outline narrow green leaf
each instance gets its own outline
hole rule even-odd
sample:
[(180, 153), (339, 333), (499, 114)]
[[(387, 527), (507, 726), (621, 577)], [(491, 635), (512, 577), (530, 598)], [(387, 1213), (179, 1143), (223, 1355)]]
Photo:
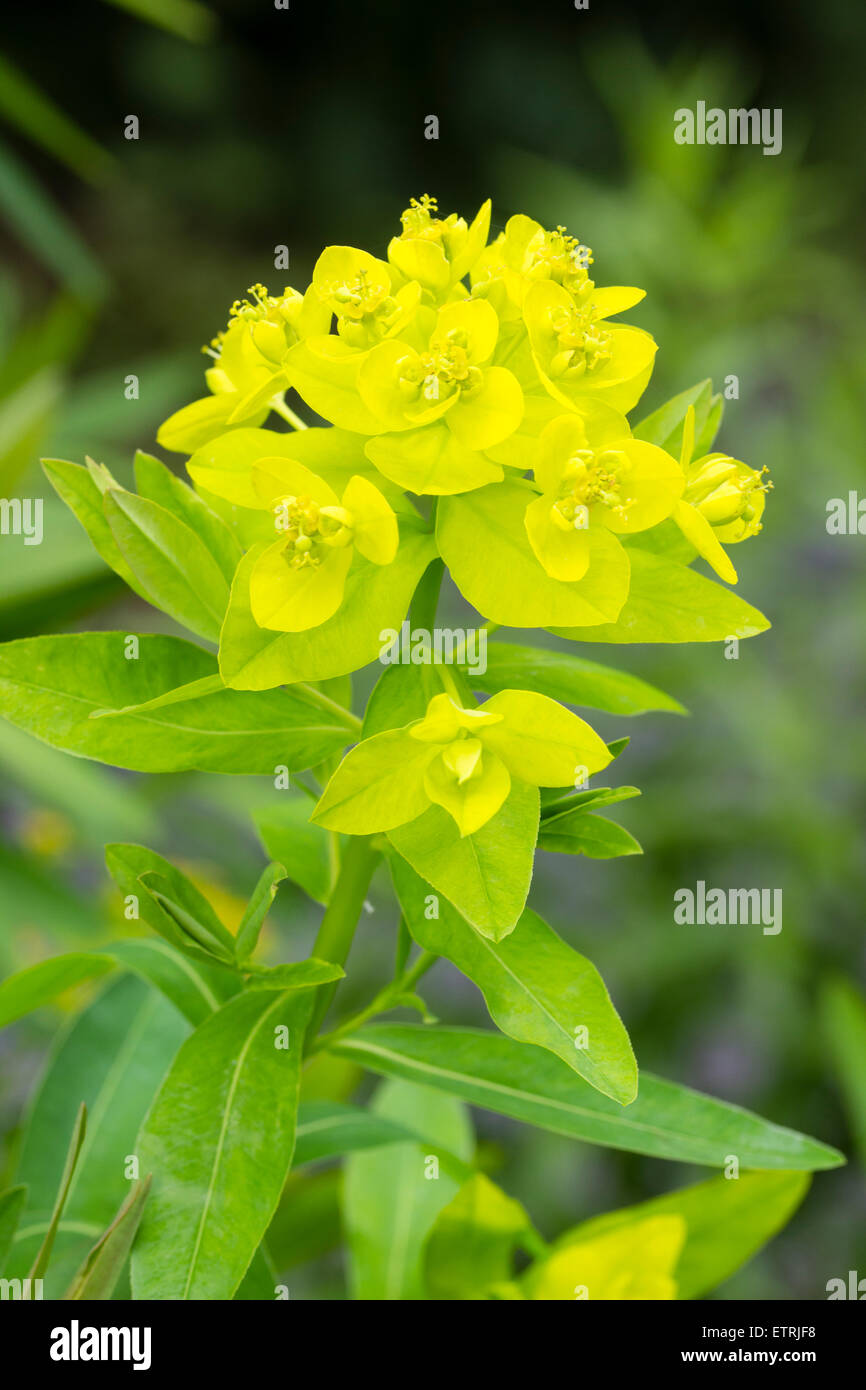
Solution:
[[(675, 396), (634, 426), (633, 431), (635, 437), (657, 445), (678, 458), (681, 451), (684, 421), (689, 407), (694, 407), (696, 440), (704, 429), (713, 409), (713, 402), (721, 402), (721, 397), (713, 397), (711, 380), (707, 378)], [(695, 457), (701, 456), (695, 451)]]
[(334, 1045), (334, 1051), (378, 1073), (402, 1077), (449, 1092), (471, 1103), (576, 1139), (662, 1158), (723, 1167), (728, 1155), (735, 1153), (742, 1167), (812, 1170), (835, 1167), (845, 1161), (838, 1151), (797, 1132), (777, 1126), (742, 1109), (641, 1072), (639, 1096), (626, 1110), (591, 1087), (559, 1060), (542, 1049), (479, 1030), (409, 1025), (372, 1025)]
[(607, 859), (621, 856), (643, 853), (640, 844), (628, 831), (618, 824), (600, 816), (580, 810), (557, 818), (550, 827), (545, 822), (539, 834), (538, 847), (547, 851), (572, 854), (582, 854), (592, 858)]
[(351, 1297), (357, 1300), (420, 1300), (424, 1298), (423, 1265), (424, 1242), (438, 1214), (456, 1194), (459, 1184), (442, 1166), (440, 1148), (468, 1160), (473, 1143), (465, 1107), (426, 1088), (392, 1081), (378, 1091), (371, 1108), (377, 1116), (409, 1125), (424, 1139), (351, 1154), (345, 1165), (343, 1210), (350, 1255), (349, 1278)]
[(143, 1181), (135, 1184), (108, 1229), (89, 1253), (64, 1296), (65, 1300), (105, 1301), (111, 1298), (129, 1256), (149, 1194), (151, 1179), (149, 1174)]
[(132, 975), (123, 975), (110, 981), (95, 1001), (71, 1023), (58, 1040), (36, 1094), (26, 1126), (15, 1180), (29, 1187), (24, 1219), (9, 1262), (9, 1274), (23, 1278), (47, 1229), (63, 1166), (63, 1149), (58, 1149), (57, 1136), (70, 1133), (80, 1101), (86, 1102), (89, 1119), (86, 1139), (72, 1184), (45, 1283), (45, 1299), (60, 1298), (92, 1244), (106, 1228), (129, 1190), (129, 1156), (134, 1154), (136, 1134), (153, 1097), (189, 1027), (171, 1003)]
[(227, 525), (202, 499), (197, 493), (178, 477), (158, 459), (141, 451), (136, 451), (134, 463), (136, 482), (139, 495), (180, 516), (197, 535), (218, 564), (226, 581), (230, 585), (242, 554), (240, 545)]
[(235, 998), (205, 1021), (182, 1046), (140, 1133), (136, 1147), (142, 1171), (153, 1172), (153, 1191), (133, 1254), (132, 1279), (136, 1299), (229, 1299), (236, 1291), (265, 1234), (290, 1167), (294, 1145), (302, 1043), (312, 1001), (310, 993), (251, 991)]
[[(196, 770), (226, 773), (272, 775), (283, 766), (294, 772), (316, 765), (342, 749), (354, 735), (354, 725), (336, 709), (326, 709), (303, 690), (279, 690), (250, 694), (210, 684), (218, 676), (215, 658), (197, 646), (172, 636), (141, 634), (131, 648), (129, 634), (119, 633), (84, 633), (28, 638), (0, 645), (0, 715), (28, 733), (59, 749), (116, 766), (147, 772)], [(109, 710), (119, 711), (112, 717), (90, 718)], [(200, 682), (198, 693), (187, 687)]]
[(121, 967), (130, 970), (160, 991), (194, 1027), (220, 1006), (224, 999), (240, 987), (240, 981), (223, 969), (193, 958), (174, 949), (165, 940), (148, 938), (132, 938), (105, 946), (105, 953), (118, 962)]
[(332, 962), (312, 957), (302, 961), (279, 964), (271, 967), (256, 967), (250, 977), (248, 988), (270, 990), (306, 989), (334, 982), (344, 977), (345, 973), (342, 967)]
[(235, 953), (237, 960), (242, 962), (248, 960), (255, 950), (262, 926), (273, 902), (279, 883), (286, 878), (286, 872), (282, 864), (274, 862), (266, 866), (257, 883), (243, 916), (235, 937)]
[(297, 1141), (294, 1162), (295, 1167), (325, 1158), (339, 1156), (362, 1149), (376, 1148), (393, 1143), (404, 1143), (418, 1136), (403, 1124), (361, 1107), (328, 1101), (306, 1101), (301, 1103), (298, 1116)]
[(211, 955), (224, 963), (232, 963), (234, 959), (234, 939), (231, 934), (214, 916), (206, 927), (194, 912), (173, 897), (173, 884), (159, 873), (148, 871), (141, 875), (139, 880), (184, 933)]
[(126, 561), (116, 541), (103, 511), (104, 489), (100, 487), (90, 469), (65, 459), (42, 459), (42, 467), (58, 495), (73, 513), (85, 531), (98, 555), (119, 575), (130, 588), (147, 602), (151, 602), (149, 594), (139, 581)]
[(633, 675), (565, 653), (501, 642), (488, 643), (486, 672), (469, 677), (473, 688), (492, 694), (505, 689), (532, 689), (562, 702), (623, 715), (635, 715), (650, 711), (685, 713), (684, 707), (675, 699)]
[(78, 1110), (54, 1206), (46, 1233), (27, 1276), (32, 1280), (43, 1278), (50, 1258), (59, 1222), (62, 1216), (76, 1166), (80, 1155), (86, 1132), (87, 1110), (83, 1101)]
[(4, 1027), (36, 1009), (55, 1000), (60, 994), (86, 980), (93, 979), (115, 968), (113, 960), (95, 953), (74, 952), (40, 962), (19, 972), (0, 983), (0, 1027)]
[(537, 789), (513, 780), (510, 794), (497, 814), (475, 833), (462, 837), (454, 821), (441, 807), (433, 806), (415, 820), (388, 832), (388, 838), (398, 853), (437, 892), (442, 893), (481, 934), (499, 941), (514, 929), (525, 904), (531, 881), (533, 858), (539, 823), (539, 797)]
[(103, 510), (116, 542), (130, 568), (150, 595), (152, 602), (183, 626), (213, 642), (217, 643), (229, 596), (229, 585), (218, 564), (196, 532), (166, 508), (118, 488), (112, 488), (103, 497)]
[(573, 950), (536, 914), (525, 909), (514, 931), (498, 943), (481, 936), (447, 903), (439, 903), (437, 917), (429, 917), (430, 889), (406, 864), (393, 854), (388, 860), (403, 915), (415, 940), (423, 949), (446, 957), (482, 991), (493, 1021), (507, 1036), (548, 1049), (600, 1091), (627, 1106), (637, 1094), (637, 1067), (628, 1036), (601, 978), (593, 964)]
[(559, 819), (566, 819), (574, 812), (581, 812), (592, 808), (596, 809), (641, 795), (639, 788), (629, 786), (615, 788), (596, 788), (568, 794), (542, 803), (542, 830), (552, 830)]

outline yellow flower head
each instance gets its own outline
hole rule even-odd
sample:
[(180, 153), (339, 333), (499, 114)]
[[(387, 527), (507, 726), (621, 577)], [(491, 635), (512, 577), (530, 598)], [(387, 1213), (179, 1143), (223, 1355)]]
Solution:
[(722, 453), (709, 454), (693, 461), (695, 434), (695, 412), (691, 405), (685, 417), (680, 462), (686, 478), (685, 493), (674, 512), (674, 518), (685, 536), (724, 581), (737, 583), (737, 573), (720, 542), (737, 543), (761, 531), (766, 492), (773, 486), (765, 477), (766, 468), (759, 471)]
[(365, 559), (380, 566), (394, 560), (399, 542), (396, 515), (377, 487), (359, 474), (351, 477), (340, 499), (323, 479), (293, 460), (277, 457), (261, 459), (253, 470), (253, 484), (263, 507), (271, 511), (279, 538), (262, 553), (251, 572), (250, 597), (252, 615), (260, 627), (287, 632), (305, 631), (326, 621), (339, 609), (354, 549)]
[(543, 491), (526, 509), (525, 526), (535, 556), (550, 577), (566, 582), (582, 579), (590, 563), (590, 527), (602, 526), (617, 534), (632, 533), (651, 528), (671, 514), (686, 483), (678, 463), (657, 446), (632, 438), (626, 419), (610, 408), (596, 409), (590, 422), (575, 414), (560, 416), (543, 430), (534, 467), (535, 482)]
[(402, 233), (388, 244), (388, 261), (404, 281), (415, 281), (420, 285), (428, 302), (439, 302), (472, 268), (482, 251), (488, 235), (491, 211), (490, 200), (484, 203), (470, 226), (456, 212), (440, 218), (436, 199), (424, 194), (419, 200), (412, 199), (409, 206), (401, 215)]
[(313, 272), (313, 286), (323, 305), (337, 317), (337, 333), (352, 348), (366, 349), (398, 332), (411, 318), (419, 302), (421, 288), (416, 284), (409, 284), (394, 290), (392, 272), (386, 263), (360, 249), (346, 246), (330, 246), (319, 257)]

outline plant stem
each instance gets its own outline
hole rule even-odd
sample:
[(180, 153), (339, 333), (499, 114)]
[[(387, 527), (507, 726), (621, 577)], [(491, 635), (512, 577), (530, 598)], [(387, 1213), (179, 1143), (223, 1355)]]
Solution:
[(303, 692), (310, 699), (324, 710), (337, 716), (356, 732), (360, 733), (362, 726), (362, 720), (314, 686), (303, 682), (298, 682), (293, 688)]
[(306, 430), (308, 426), (283, 400), (278, 403), (271, 402), (271, 408), (296, 430)]
[(399, 996), (411, 991), (413, 986), (439, 958), (436, 954), (423, 950), (414, 963), (399, 978), (392, 981), (379, 992), (367, 1006), (330, 1032), (316, 1039), (308, 1051), (312, 1054), (331, 1046), (340, 1039), (353, 1033), (371, 1018), (396, 1006)]
[[(334, 889), (320, 925), (312, 953), (316, 958), (343, 965), (348, 955), (373, 871), (379, 859), (379, 852), (372, 848), (371, 837), (356, 836), (351, 838), (345, 852)], [(336, 982), (318, 988), (307, 1036), (308, 1045), (315, 1036), (329, 1007), (337, 986)]]

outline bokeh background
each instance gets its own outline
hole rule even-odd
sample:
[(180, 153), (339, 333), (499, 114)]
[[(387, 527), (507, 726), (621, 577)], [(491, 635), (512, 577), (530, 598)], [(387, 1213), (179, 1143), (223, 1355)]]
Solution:
[[(0, 495), (45, 496), (45, 542), (38, 548), (0, 537), (0, 639), (78, 628), (169, 629), (106, 569), (40, 475), (39, 456), (102, 459), (125, 482), (135, 446), (150, 449), (160, 419), (201, 392), (201, 345), (223, 325), (229, 303), (254, 281), (304, 286), (321, 245), (338, 241), (383, 250), (409, 197), (426, 191), (468, 216), (491, 194), (497, 230), (515, 210), (567, 228), (594, 248), (599, 283), (643, 285), (648, 299), (632, 316), (662, 344), (645, 409), (704, 378), (739, 377), (739, 399), (728, 402), (720, 441), (728, 452), (771, 470), (774, 484), (762, 537), (736, 550), (742, 593), (771, 616), (773, 629), (726, 661), (721, 647), (586, 647), (585, 655), (636, 671), (683, 700), (690, 717), (596, 718), (606, 737), (633, 736), (612, 780), (639, 784), (645, 795), (615, 810), (644, 846), (644, 856), (603, 863), (543, 856), (532, 899), (558, 930), (599, 965), (629, 1028), (642, 1065), (835, 1143), (852, 1157), (848, 1168), (820, 1176), (790, 1228), (716, 1296), (756, 1299), (821, 1299), (828, 1279), (866, 1268), (866, 1187), (856, 1154), (857, 1100), (846, 1102), (826, 1028), (826, 984), (839, 978), (864, 986), (865, 537), (827, 535), (826, 502), (864, 488), (863, 64), (866, 57), (866, 11), (845, 0), (655, 5), (598, 0), (579, 13), (570, 0), (423, 4), (245, 0), (78, 0), (78, 4), (17, 7), (0, 68)], [(105, 934), (115, 908), (101, 860), (105, 840), (141, 840), (183, 861), (232, 917), (263, 863), (253, 817), (266, 826), (278, 795), (266, 779), (127, 775), (53, 752), (0, 722), (0, 974)], [(550, 1237), (579, 1219), (703, 1176), (666, 1163), (594, 1149), (478, 1114), (485, 1163)], [(294, 1272), (291, 1297), (342, 1297), (336, 1173), (301, 1178), (282, 1214), (280, 1257)], [(673, 111), (703, 98), (709, 105), (783, 108), (784, 148), (775, 159), (752, 147), (680, 147), (673, 142)], [(0, 1168), (12, 1166), (24, 1108), (60, 1019), (56, 1010), (0, 1035)], [(674, 925), (673, 892), (701, 878), (710, 885), (782, 888), (784, 930)], [(391, 964), (395, 915), (380, 884), (353, 952), (343, 1008), (358, 1006)], [(274, 957), (309, 940), (319, 911), (298, 889), (283, 888), (270, 933)], [(471, 1023), (485, 1016), (474, 988), (440, 963), (425, 991), (442, 1019)], [(290, 275), (273, 272), (274, 245), (290, 247)], [(426, 115), (439, 116), (440, 140), (424, 140)], [(139, 140), (122, 138), (127, 115), (140, 118)], [(139, 376), (139, 400), (125, 400), (124, 377)]]

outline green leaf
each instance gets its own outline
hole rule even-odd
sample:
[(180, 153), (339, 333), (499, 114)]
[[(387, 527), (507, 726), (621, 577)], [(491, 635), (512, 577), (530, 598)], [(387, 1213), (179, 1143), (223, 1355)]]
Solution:
[(616, 623), (589, 627), (552, 628), (558, 635), (574, 640), (615, 643), (669, 643), (723, 641), (733, 636), (743, 639), (767, 630), (771, 624), (764, 616), (729, 589), (673, 561), (630, 546), (631, 584), (629, 595)]
[(127, 844), (108, 844), (106, 848), (106, 866), (126, 899), (134, 897), (141, 920), (179, 950), (189, 952), (209, 966), (214, 967), (213, 958), (193, 945), (194, 939), (151, 891), (145, 880), (149, 874), (163, 883), (165, 899), (179, 907), (208, 935), (233, 951), (234, 939), (220, 921), (210, 904), (186, 875), (157, 853), (143, 846)]
[(640, 844), (628, 831), (618, 824), (600, 816), (578, 810), (570, 814), (556, 818), (549, 829), (546, 821), (542, 826), (538, 840), (538, 847), (544, 850), (561, 853), (582, 854), (592, 858), (605, 859), (643, 853)]
[(294, 1166), (298, 1167), (304, 1164), (353, 1152), (362, 1149), (377, 1148), (394, 1143), (406, 1143), (408, 1139), (418, 1138), (405, 1125), (361, 1107), (334, 1102), (317, 1100), (302, 1102), (299, 1108)]
[(369, 698), (364, 716), (363, 737), (367, 739), (377, 734), (402, 727), (425, 715), (430, 700), (444, 688), (435, 667), (398, 664), (385, 667)]
[(694, 386), (676, 395), (633, 427), (634, 436), (664, 449), (678, 459), (681, 451), (685, 417), (690, 406), (694, 406), (696, 439), (704, 427), (710, 415), (714, 400), (719, 401), (721, 397), (713, 397), (711, 379), (707, 378)]
[(545, 1050), (479, 1030), (412, 1025), (372, 1025), (334, 1045), (334, 1051), (381, 1074), (397, 1076), (446, 1091), (470, 1103), (575, 1139), (657, 1157), (723, 1168), (727, 1155), (736, 1154), (742, 1167), (812, 1170), (839, 1166), (845, 1159), (836, 1150), (798, 1133), (770, 1123), (742, 1109), (641, 1072), (639, 1096), (626, 1110), (594, 1089)]
[(132, 1247), (150, 1190), (151, 1179), (149, 1174), (142, 1182), (136, 1183), (120, 1208), (114, 1220), (90, 1252), (64, 1295), (64, 1300), (109, 1300), (124, 1269)]
[(590, 808), (597, 809), (642, 795), (638, 788), (628, 785), (615, 788), (594, 788), (559, 796), (554, 796), (542, 804), (542, 831), (555, 831), (557, 822), (561, 819), (566, 820), (570, 818), (573, 812), (584, 811)]
[(272, 905), (279, 883), (287, 877), (283, 865), (273, 861), (263, 870), (245, 910), (235, 936), (235, 955), (238, 961), (247, 961), (254, 953), (264, 921)]
[(4, 1027), (47, 1003), (53, 1002), (60, 994), (86, 980), (93, 979), (115, 968), (114, 963), (109, 957), (86, 952), (74, 952), (40, 962), (19, 972), (0, 983), (0, 1027)]
[(42, 466), (57, 494), (70, 509), (83, 527), (98, 554), (124, 581), (136, 593), (148, 603), (152, 602), (149, 594), (127, 563), (104, 514), (103, 503), (104, 488), (99, 487), (93, 472), (85, 467), (62, 459), (42, 459)]
[(4, 57), (0, 61), (0, 111), (5, 119), (83, 178), (97, 182), (114, 169), (114, 159), (75, 123), (23, 73)]
[(342, 967), (332, 962), (312, 957), (302, 961), (279, 964), (271, 967), (255, 967), (249, 982), (249, 988), (271, 990), (306, 989), (334, 982), (344, 977), (345, 973)]
[(674, 1272), (679, 1300), (700, 1299), (732, 1275), (787, 1223), (807, 1193), (811, 1177), (805, 1172), (744, 1172), (736, 1179), (718, 1177), (624, 1209), (592, 1218), (563, 1234), (553, 1243), (554, 1254), (570, 1246), (654, 1216), (681, 1215), (686, 1224), (686, 1238)]
[(250, 610), (249, 577), (263, 547), (253, 547), (243, 559), (235, 578), (220, 644), (220, 670), (227, 685), (239, 690), (259, 690), (300, 681), (319, 681), (354, 671), (377, 659), (383, 644), (382, 631), (400, 627), (419, 578), (435, 554), (433, 538), (401, 517), (401, 546), (395, 559), (390, 565), (375, 565), (355, 555), (347, 578), (343, 604), (334, 616), (315, 628), (299, 633), (281, 633), (257, 627)]
[(192, 1025), (196, 1026), (221, 1005), (227, 994), (240, 985), (224, 970), (195, 959), (174, 949), (163, 940), (132, 938), (110, 944), (104, 948), (104, 953), (158, 989)]
[(438, 1300), (482, 1300), (490, 1286), (510, 1279), (513, 1254), (521, 1240), (534, 1235), (528, 1215), (520, 1203), (509, 1197), (482, 1173), (473, 1175), (439, 1214), (428, 1238), (425, 1256), (425, 1277), (429, 1297)]
[(137, 450), (134, 463), (136, 482), (139, 494), (170, 512), (177, 513), (198, 536), (218, 564), (229, 587), (242, 554), (241, 548), (229, 527), (201, 498), (196, 492), (175, 475), (159, 459)]
[(229, 596), (229, 585), (218, 564), (199, 536), (173, 513), (153, 502), (118, 488), (111, 488), (102, 499), (105, 516), (120, 550), (139, 582), (151, 596), (152, 602), (183, 626), (213, 642), (217, 643)]
[(629, 585), (629, 558), (617, 539), (603, 527), (590, 529), (590, 564), (586, 577), (578, 582), (563, 582), (549, 578), (531, 549), (524, 525), (525, 510), (538, 494), (525, 482), (505, 481), (460, 496), (441, 498), (437, 514), (437, 539), (440, 551), (460, 592), (484, 617), (511, 627), (532, 627), (582, 623), (614, 623), (625, 601)]
[[(174, 884), (159, 872), (147, 871), (139, 876), (139, 881), (189, 940), (199, 946), (210, 956), (225, 965), (234, 966), (234, 938), (211, 912), (207, 926), (200, 920), (197, 913), (174, 896)], [(183, 879), (183, 892), (187, 891), (187, 881)]]
[(526, 909), (512, 933), (497, 943), (475, 932), (448, 904), (439, 903), (438, 917), (428, 918), (429, 886), (393, 854), (388, 857), (398, 901), (413, 937), (423, 949), (446, 957), (482, 991), (493, 1021), (509, 1037), (550, 1050), (595, 1087), (622, 1104), (629, 1104), (637, 1093), (637, 1068), (628, 1035), (593, 964), (571, 949), (540, 917)]
[[(119, 633), (81, 633), (20, 639), (0, 646), (0, 714), (28, 733), (67, 752), (138, 771), (157, 772), (193, 769), (238, 774), (272, 774), (282, 766), (298, 771), (315, 765), (341, 749), (351, 739), (354, 726), (301, 691), (272, 691), (255, 695), (208, 685), (197, 699), (177, 689), (217, 677), (215, 657), (192, 644), (171, 636), (143, 634), (137, 638), (139, 656), (127, 660), (128, 634)], [(109, 718), (90, 717), (110, 709), (120, 711)]]
[(8, 1254), (14, 1240), (19, 1221), (27, 1196), (27, 1186), (19, 1185), (8, 1189), (0, 1194), (0, 1275), (3, 1274)]
[(830, 1057), (845, 1101), (851, 1127), (862, 1164), (866, 1167), (866, 1000), (855, 986), (843, 978), (828, 980), (823, 989), (821, 999), (821, 1013), (824, 1036), (829, 1046)]
[[(423, 1277), (423, 1253), (425, 1240), (439, 1212), (456, 1194), (459, 1185), (444, 1168), (442, 1150), (468, 1160), (473, 1144), (465, 1107), (426, 1088), (392, 1081), (378, 1091), (371, 1108), (378, 1117), (410, 1125), (424, 1139), (351, 1154), (345, 1165), (343, 1210), (350, 1255), (349, 1275), (350, 1295), (355, 1300), (422, 1300), (425, 1296)], [(433, 1178), (431, 1160), (439, 1160), (438, 1176)]]
[(183, 1045), (147, 1117), (136, 1146), (142, 1171), (153, 1172), (153, 1191), (133, 1255), (132, 1278), (136, 1299), (229, 1299), (238, 1288), (274, 1214), (293, 1154), (303, 1036), (313, 998), (307, 993), (253, 991), (236, 997), (205, 1021)]
[(506, 643), (488, 643), (486, 672), (468, 677), (473, 688), (493, 694), (509, 688), (534, 690), (563, 702), (624, 715), (634, 715), (650, 711), (685, 713), (684, 707), (671, 697), (635, 676), (566, 653)]
[(133, 976), (125, 975), (111, 981), (97, 999), (69, 1025), (55, 1047), (33, 1103), (22, 1144), (16, 1179), (29, 1187), (24, 1222), (12, 1252), (10, 1275), (24, 1276), (48, 1225), (63, 1166), (63, 1150), (58, 1150), (57, 1135), (70, 1134), (80, 1102), (86, 1102), (89, 1116), (88, 1133), (73, 1180), (45, 1285), (45, 1298), (60, 1298), (92, 1244), (111, 1220), (128, 1191), (128, 1156), (134, 1154), (137, 1130), (189, 1026), (170, 1003)]
[(192, 42), (203, 42), (213, 37), (218, 25), (218, 20), (208, 7), (197, 0), (107, 0), (114, 6), (169, 32)]
[(414, 870), (457, 908), (463, 917), (483, 935), (497, 942), (514, 929), (526, 902), (532, 875), (533, 857), (539, 822), (539, 798), (537, 789), (513, 780), (510, 793), (500, 810), (479, 830), (462, 838), (452, 817), (439, 806), (432, 806), (420, 817), (387, 833), (392, 845)]
[(42, 1279), (49, 1263), (58, 1227), (70, 1189), (74, 1172), (80, 1156), (86, 1132), (87, 1110), (83, 1101), (78, 1110), (67, 1152), (54, 1206), (44, 1238), (27, 1276), (31, 1280)]
[(325, 904), (330, 894), (332, 873), (331, 860), (331, 837), (329, 833), (309, 820), (314, 803), (305, 794), (286, 791), (281, 794), (280, 804), (270, 805), (253, 813), (253, 819), (259, 836), (267, 852), (284, 867), (287, 878), (301, 887), (315, 901)]

